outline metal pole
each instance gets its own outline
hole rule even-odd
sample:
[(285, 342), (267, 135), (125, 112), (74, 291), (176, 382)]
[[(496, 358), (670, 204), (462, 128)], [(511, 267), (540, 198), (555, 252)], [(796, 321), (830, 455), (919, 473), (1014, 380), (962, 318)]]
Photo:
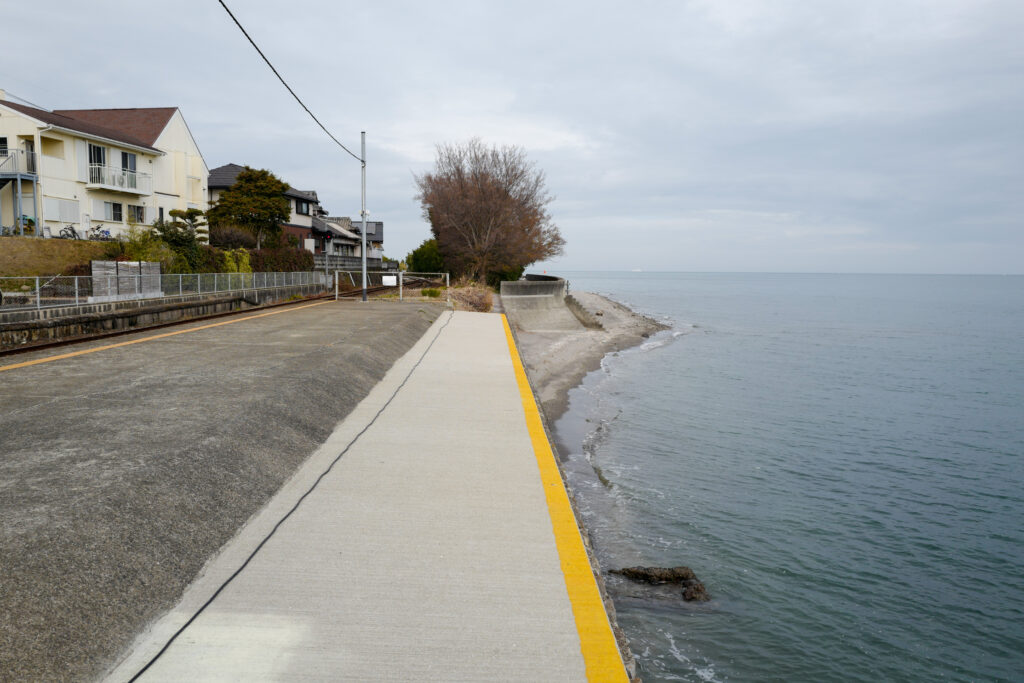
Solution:
[(366, 135), (364, 130), (361, 134), (361, 211), (362, 222), (361, 239), (362, 293), (362, 301), (367, 302), (367, 274), (366, 245), (366, 231), (367, 227), (366, 214)]
[(16, 168), (17, 173), (16, 178), (16, 208), (17, 212), (16, 223), (18, 227), (19, 236), (24, 236), (23, 206), (22, 187), (22, 177), (20, 173), (20, 168)]
[(398, 273), (399, 293), (399, 300), (403, 302), (403, 274), (400, 269)]
[(37, 275), (35, 278), (35, 287), (36, 301), (37, 309), (41, 308), (40, 293), (40, 289), (39, 278)]
[(34, 237), (38, 238), (42, 237), (42, 232), (43, 222), (39, 214), (38, 195), (38, 187), (37, 176), (32, 180), (33, 196), (33, 218), (35, 222)]
[(335, 283), (334, 281), (335, 287), (335, 300), (338, 301), (339, 299), (339, 279), (338, 275), (339, 275), (337, 271), (335, 271), (334, 275)]

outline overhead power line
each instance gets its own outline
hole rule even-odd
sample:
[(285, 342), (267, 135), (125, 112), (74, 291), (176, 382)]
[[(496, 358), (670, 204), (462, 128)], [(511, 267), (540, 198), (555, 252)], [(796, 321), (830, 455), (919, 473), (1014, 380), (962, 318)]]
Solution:
[(317, 118), (312, 112), (303, 102), (283, 78), (224, 2), (224, 0), (217, 0), (273, 72), (294, 98), (317, 124), (337, 145), (354, 158), (364, 164), (364, 160), (350, 150), (335, 137)]
[(44, 107), (43, 107), (18, 96), (10, 91), (6, 91), (7, 96), (15, 99), (35, 108), (46, 111), (50, 111)]

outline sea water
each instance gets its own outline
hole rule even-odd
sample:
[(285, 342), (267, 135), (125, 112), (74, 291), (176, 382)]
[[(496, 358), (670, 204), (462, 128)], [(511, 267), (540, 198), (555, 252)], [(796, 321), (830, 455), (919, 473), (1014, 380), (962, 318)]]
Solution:
[(631, 273), (567, 273), (572, 288), (605, 294), (671, 326), (641, 346), (612, 355), (571, 394), (570, 410), (555, 426), (569, 480), (603, 567), (688, 565), (713, 596), (709, 603), (683, 603), (677, 590), (644, 588), (610, 575), (609, 588), (643, 680), (726, 681), (1024, 681), (1024, 277)]

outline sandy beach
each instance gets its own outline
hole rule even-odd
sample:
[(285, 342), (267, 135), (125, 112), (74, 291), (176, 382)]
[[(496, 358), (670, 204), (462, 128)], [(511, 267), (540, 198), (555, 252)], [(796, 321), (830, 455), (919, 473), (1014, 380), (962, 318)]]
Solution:
[(516, 318), (513, 312), (509, 316), (515, 329), (524, 364), (549, 424), (553, 424), (567, 409), (569, 391), (578, 385), (588, 373), (600, 367), (601, 361), (607, 354), (638, 345), (657, 332), (667, 329), (665, 325), (639, 314), (620, 304), (599, 295), (587, 292), (573, 292), (572, 296), (601, 323), (604, 329), (588, 329), (581, 324), (575, 329), (540, 329)]

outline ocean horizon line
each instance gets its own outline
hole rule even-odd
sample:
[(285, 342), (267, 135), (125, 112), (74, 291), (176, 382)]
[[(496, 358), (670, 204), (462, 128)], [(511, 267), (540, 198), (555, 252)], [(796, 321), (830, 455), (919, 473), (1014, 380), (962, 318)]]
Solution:
[[(855, 275), (917, 277), (1024, 277), (1024, 272), (1018, 273), (981, 273), (903, 272), (826, 271), (783, 271), (693, 270), (658, 270), (636, 269), (592, 269), (576, 268), (560, 270), (560, 269), (547, 268), (542, 269), (544, 273), (549, 275), (561, 273), (610, 273), (633, 274), (682, 274), (705, 275), (832, 275), (846, 276)], [(536, 273), (528, 268), (525, 272)]]

